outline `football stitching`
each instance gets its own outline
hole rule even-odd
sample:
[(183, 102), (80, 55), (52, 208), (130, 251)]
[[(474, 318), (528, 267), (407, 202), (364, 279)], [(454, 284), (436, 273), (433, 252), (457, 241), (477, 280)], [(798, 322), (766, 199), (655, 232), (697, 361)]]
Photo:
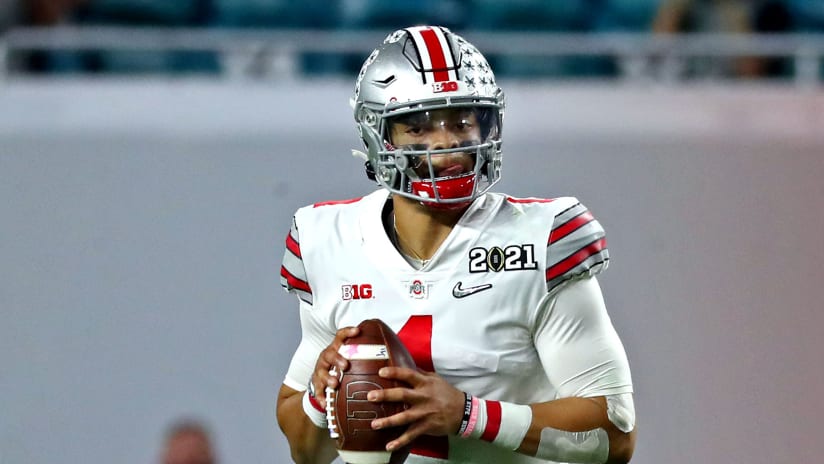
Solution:
[[(331, 438), (336, 439), (340, 436), (339, 435), (334, 411), (335, 411), (334, 405), (336, 400), (336, 390), (328, 386), (325, 388), (326, 398), (327, 426)], [(341, 372), (339, 376), (334, 365), (328, 373), (333, 376), (338, 376), (340, 382), (343, 377), (343, 372)]]

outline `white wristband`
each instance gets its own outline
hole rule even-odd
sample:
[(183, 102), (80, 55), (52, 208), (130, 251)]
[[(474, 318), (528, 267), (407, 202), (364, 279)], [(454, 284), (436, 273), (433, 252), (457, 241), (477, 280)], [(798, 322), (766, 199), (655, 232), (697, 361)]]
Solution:
[(323, 428), (327, 428), (327, 417), (326, 413), (319, 410), (313, 405), (309, 396), (310, 394), (308, 390), (303, 395), (302, 403), (303, 409), (305, 413), (313, 423), (318, 427)]
[(477, 405), (477, 418), (474, 422), (474, 427), (468, 428), (464, 435), (473, 438), (484, 440), (509, 450), (516, 450), (521, 444), (527, 432), (532, 421), (532, 409), (528, 406), (498, 401), (484, 400), (480, 399), (477, 404), (473, 403), (473, 415), (476, 415), (474, 409)]

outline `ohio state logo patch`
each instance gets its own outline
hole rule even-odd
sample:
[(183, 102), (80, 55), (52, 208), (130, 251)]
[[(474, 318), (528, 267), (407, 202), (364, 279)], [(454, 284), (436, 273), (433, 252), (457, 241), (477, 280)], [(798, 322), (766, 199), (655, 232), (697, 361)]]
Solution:
[(410, 281), (404, 281), (403, 284), (407, 290), (407, 294), (412, 298), (417, 299), (428, 299), (430, 293), (431, 283), (423, 281), (419, 279), (417, 279)]

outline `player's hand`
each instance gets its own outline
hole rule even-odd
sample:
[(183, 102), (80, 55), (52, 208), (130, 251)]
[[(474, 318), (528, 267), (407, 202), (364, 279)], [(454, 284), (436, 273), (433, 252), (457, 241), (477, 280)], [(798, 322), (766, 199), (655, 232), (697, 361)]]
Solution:
[(330, 374), (330, 370), (334, 367), (337, 373), (342, 372), (348, 368), (348, 360), (338, 352), (345, 339), (355, 336), (359, 333), (358, 327), (345, 327), (337, 331), (334, 339), (320, 354), (317, 361), (310, 381), (314, 384), (316, 394), (316, 398), (325, 409), (326, 407), (326, 401), (325, 388), (330, 387), (336, 389), (339, 383), (339, 377), (335, 375)]
[(450, 435), (457, 432), (462, 418), (465, 400), (464, 393), (448, 383), (437, 374), (399, 367), (385, 367), (378, 372), (381, 377), (399, 380), (408, 383), (412, 388), (396, 388), (372, 390), (368, 395), (368, 400), (374, 402), (388, 401), (405, 403), (410, 406), (407, 410), (386, 418), (373, 420), (372, 425), (374, 429), (405, 425), (409, 425), (408, 429), (398, 438), (387, 444), (387, 450), (396, 450), (409, 444), (417, 437), (424, 434), (436, 436)]

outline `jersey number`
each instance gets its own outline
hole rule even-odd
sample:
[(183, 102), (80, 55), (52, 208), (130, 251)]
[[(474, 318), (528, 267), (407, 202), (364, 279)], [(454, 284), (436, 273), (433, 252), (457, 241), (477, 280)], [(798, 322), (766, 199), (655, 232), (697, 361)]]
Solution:
[[(398, 333), (398, 336), (412, 356), (418, 368), (428, 372), (434, 372), (431, 346), (433, 322), (432, 315), (412, 315)], [(444, 435), (439, 437), (424, 435), (413, 441), (410, 453), (440, 459), (448, 459), (448, 439)]]

